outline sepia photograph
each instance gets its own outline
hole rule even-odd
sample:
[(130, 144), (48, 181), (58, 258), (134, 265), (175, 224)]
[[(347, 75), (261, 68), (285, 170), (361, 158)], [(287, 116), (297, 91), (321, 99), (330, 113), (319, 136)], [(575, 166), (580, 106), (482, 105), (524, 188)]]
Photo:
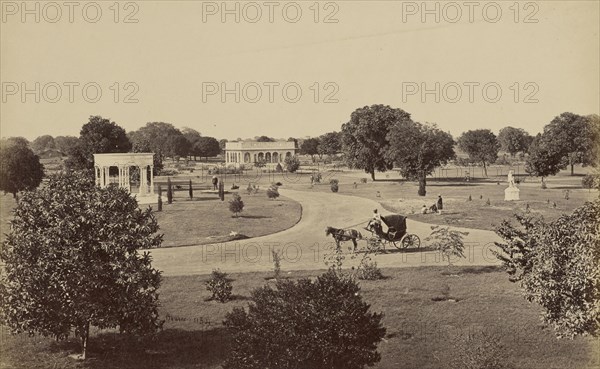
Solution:
[(600, 369), (600, 0), (498, 0), (494, 1), (404, 0), (102, 0), (90, 1), (0, 0), (0, 369)]

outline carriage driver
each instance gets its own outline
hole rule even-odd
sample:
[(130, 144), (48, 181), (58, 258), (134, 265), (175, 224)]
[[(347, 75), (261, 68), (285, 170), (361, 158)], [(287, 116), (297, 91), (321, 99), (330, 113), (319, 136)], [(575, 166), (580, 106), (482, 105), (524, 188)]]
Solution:
[(382, 231), (382, 226), (381, 221), (382, 223), (381, 215), (379, 214), (377, 209), (374, 209), (372, 218), (369, 223), (369, 226), (374, 228), (378, 234)]

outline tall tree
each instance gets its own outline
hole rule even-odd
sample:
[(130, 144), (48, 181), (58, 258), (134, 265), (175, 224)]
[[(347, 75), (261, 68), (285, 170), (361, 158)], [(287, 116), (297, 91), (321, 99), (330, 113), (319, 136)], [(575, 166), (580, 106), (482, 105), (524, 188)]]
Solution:
[(261, 136), (255, 138), (255, 140), (259, 142), (273, 142), (276, 140), (272, 138), (264, 135)]
[(224, 154), (225, 153), (226, 143), (229, 141), (226, 139), (220, 139), (219, 142), (220, 154)]
[(197, 151), (199, 156), (208, 157), (213, 157), (219, 155), (220, 151), (220, 147), (219, 142), (214, 137), (202, 136), (198, 141), (194, 147)]
[(513, 157), (519, 152), (525, 152), (528, 150), (528, 146), (531, 142), (531, 136), (524, 130), (520, 128), (516, 128), (508, 126), (501, 129), (498, 136), (498, 141), (500, 145), (501, 149), (507, 152)]
[(542, 134), (537, 134), (529, 148), (529, 154), (526, 161), (525, 169), (527, 173), (540, 177), (541, 177), (542, 187), (544, 187), (544, 178), (558, 173), (563, 166), (562, 161), (562, 155), (561, 150), (545, 141)]
[(405, 121), (391, 128), (388, 134), (389, 148), (386, 154), (388, 158), (394, 162), (400, 169), (401, 174), (408, 179), (419, 181), (419, 188), (418, 193), (421, 197), (426, 195), (426, 176), (432, 173), (435, 168), (445, 164), (455, 157), (454, 146), (454, 141), (451, 135), (438, 129), (435, 125), (422, 124), (417, 122)]
[(318, 138), (308, 138), (302, 142), (300, 149), (300, 153), (304, 155), (310, 155), (314, 160), (314, 155), (318, 154), (319, 153), (318, 149), (320, 142)]
[(575, 114), (569, 112), (565, 112), (553, 119), (549, 124), (544, 127), (543, 135), (544, 140), (548, 145), (553, 146), (559, 149), (563, 158), (562, 165), (563, 168), (570, 166), (571, 175), (574, 175), (574, 164), (592, 165), (597, 159), (594, 155), (594, 147), (600, 137), (598, 137), (598, 130), (592, 116), (588, 117)]
[(326, 133), (319, 137), (319, 142), (318, 151), (319, 155), (334, 155), (340, 153), (342, 148), (341, 133), (335, 132), (330, 132)]
[(54, 138), (54, 140), (56, 149), (65, 155), (69, 152), (69, 148), (73, 147), (78, 144), (78, 138), (73, 136), (58, 136)]
[(67, 166), (73, 169), (92, 169), (94, 164), (93, 154), (100, 153), (124, 153), (129, 151), (133, 147), (124, 129), (113, 122), (100, 116), (91, 116), (88, 123), (84, 124), (81, 129), (78, 144), (69, 150), (69, 158), (67, 162)]
[(38, 137), (31, 143), (31, 147), (34, 152), (34, 153), (38, 154), (51, 149), (56, 149), (56, 146), (54, 138), (50, 135), (43, 135)]
[(182, 132), (169, 123), (159, 122), (149, 122), (144, 126), (137, 130), (129, 133), (129, 136), (132, 142), (134, 152), (153, 152), (155, 155), (155, 167), (161, 167), (165, 157), (169, 156), (176, 152), (173, 146), (177, 144), (177, 140), (172, 139), (173, 136), (183, 136)]
[(64, 339), (74, 330), (82, 345), (82, 357), (86, 357), (90, 326), (106, 329), (119, 327), (121, 332), (138, 333), (154, 333), (160, 326), (158, 310), (158, 289), (161, 279), (160, 272), (152, 267), (149, 253), (140, 254), (137, 250), (160, 246), (162, 235), (157, 235), (158, 225), (150, 209), (140, 210), (136, 200), (124, 190), (113, 186), (101, 189), (95, 185), (94, 180), (79, 171), (51, 176), (48, 184), (34, 191), (25, 192), (15, 210), (9, 233), (0, 254), (0, 258), (5, 264), (5, 274), (0, 286), (1, 321), (15, 333), (25, 332)]
[(393, 108), (383, 105), (372, 105), (357, 109), (351, 115), (350, 121), (342, 125), (342, 145), (345, 156), (349, 166), (362, 169), (371, 174), (371, 178), (375, 181), (375, 171), (384, 171), (392, 169), (393, 164), (390, 160), (386, 159), (386, 155), (389, 145), (387, 138), (387, 134), (393, 126), (404, 122), (411, 121), (410, 114), (401, 109)]
[(193, 129), (186, 127), (185, 127), (181, 130), (184, 137), (185, 137), (188, 142), (189, 148), (189, 155), (194, 157), (194, 161), (196, 158), (196, 156), (200, 156), (200, 155), (194, 147), (195, 145), (201, 137), (201, 133)]
[(17, 199), (17, 193), (23, 190), (30, 190), (36, 188), (41, 182), (44, 174), (43, 165), (39, 162), (39, 157), (19, 140), (15, 141), (10, 139), (0, 141), (0, 189), (6, 193), (10, 193)]
[(487, 165), (496, 161), (498, 156), (498, 152), (500, 146), (496, 137), (489, 129), (480, 129), (476, 130), (469, 130), (461, 135), (458, 140), (458, 148), (468, 154), (470, 159), (483, 165), (485, 176), (487, 176)]

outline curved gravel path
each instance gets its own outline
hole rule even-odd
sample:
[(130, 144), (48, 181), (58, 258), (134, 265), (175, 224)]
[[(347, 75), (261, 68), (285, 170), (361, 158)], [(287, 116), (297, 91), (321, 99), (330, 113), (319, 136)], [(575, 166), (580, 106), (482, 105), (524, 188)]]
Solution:
[[(278, 233), (246, 240), (233, 241), (225, 243), (150, 250), (153, 260), (153, 265), (167, 276), (180, 275), (209, 274), (215, 267), (229, 273), (236, 272), (261, 272), (273, 270), (271, 250), (279, 250), (282, 256), (281, 269), (284, 273), (291, 270), (314, 270), (326, 268), (323, 259), (333, 245), (333, 239), (329, 236), (325, 236), (325, 227), (330, 226), (341, 228), (352, 227), (368, 235), (363, 229), (370, 217), (373, 209), (378, 208), (383, 215), (388, 214), (377, 202), (363, 198), (338, 194), (288, 190), (281, 190), (282, 194), (302, 204), (302, 218), (295, 226)], [(490, 251), (496, 247), (492, 243), (500, 239), (494, 232), (472, 229), (456, 228), (469, 232), (466, 241), (465, 259), (456, 260), (455, 265), (495, 265), (499, 263)], [(439, 253), (428, 251), (418, 251), (399, 252), (392, 246), (387, 252), (377, 255), (374, 259), (380, 267), (408, 267), (432, 265), (447, 265), (439, 259)], [(430, 224), (409, 220), (407, 221), (408, 232), (417, 234), (422, 239), (422, 246), (426, 246), (424, 239), (431, 231)], [(357, 262), (348, 252), (344, 266), (350, 266)], [(350, 241), (343, 246), (352, 246)]]

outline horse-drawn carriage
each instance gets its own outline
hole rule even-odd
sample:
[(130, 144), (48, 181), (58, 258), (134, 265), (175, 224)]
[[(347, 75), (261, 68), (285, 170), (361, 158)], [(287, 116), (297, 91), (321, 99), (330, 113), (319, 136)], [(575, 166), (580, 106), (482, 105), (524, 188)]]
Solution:
[(382, 225), (372, 221), (371, 220), (365, 229), (371, 233), (373, 237), (375, 237), (383, 243), (384, 249), (386, 244), (392, 243), (398, 249), (413, 247), (420, 248), (421, 244), (420, 238), (415, 234), (407, 233), (406, 219), (403, 215), (392, 214), (393, 215), (381, 216), (382, 221), (387, 227), (387, 231), (384, 231)]
[[(406, 217), (395, 214), (391, 215), (381, 216), (381, 220), (387, 226), (387, 231), (384, 231), (382, 225), (372, 221), (370, 221), (364, 229), (370, 232), (371, 236), (369, 242), (373, 241), (382, 245), (384, 250), (387, 244), (393, 244), (396, 248), (400, 249), (412, 247), (420, 248), (421, 244), (420, 238), (415, 234), (407, 233)], [(332, 235), (338, 247), (340, 246), (340, 242), (347, 241), (352, 241), (356, 250), (358, 240), (364, 239), (361, 233), (354, 229), (347, 228), (341, 229), (331, 227), (327, 227), (326, 231), (326, 235)]]

